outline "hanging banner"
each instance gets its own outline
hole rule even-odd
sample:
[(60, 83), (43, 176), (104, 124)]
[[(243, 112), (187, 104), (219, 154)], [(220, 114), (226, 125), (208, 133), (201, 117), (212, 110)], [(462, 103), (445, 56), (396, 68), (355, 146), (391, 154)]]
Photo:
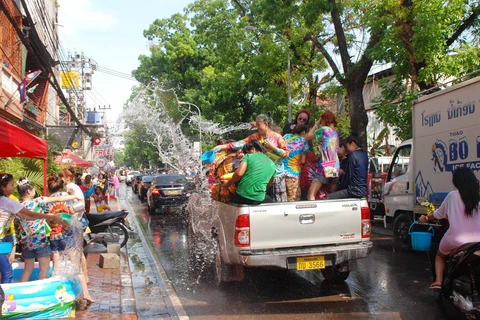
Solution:
[(61, 81), (62, 87), (67, 88), (78, 88), (80, 85), (80, 76), (79, 72), (75, 71), (65, 71), (61, 73)]

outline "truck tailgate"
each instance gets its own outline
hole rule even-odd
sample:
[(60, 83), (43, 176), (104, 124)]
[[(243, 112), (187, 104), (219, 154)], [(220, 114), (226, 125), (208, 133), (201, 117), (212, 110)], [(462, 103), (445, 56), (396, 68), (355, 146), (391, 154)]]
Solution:
[(250, 207), (250, 248), (255, 249), (292, 247), (327, 244), (340, 244), (361, 241), (361, 206), (367, 206), (366, 200), (357, 199), (343, 200), (336, 200), (280, 203), (272, 204), (266, 204), (256, 207)]

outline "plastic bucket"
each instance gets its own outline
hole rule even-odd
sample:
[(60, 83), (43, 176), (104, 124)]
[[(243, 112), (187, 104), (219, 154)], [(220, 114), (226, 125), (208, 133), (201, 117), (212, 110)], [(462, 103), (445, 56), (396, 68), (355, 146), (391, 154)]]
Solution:
[(0, 255), (7, 255), (11, 253), (13, 245), (12, 242), (0, 242)]
[(412, 227), (418, 223), (415, 221), (410, 227), (408, 231), (408, 232), (411, 237), (412, 249), (418, 251), (429, 251), (431, 246), (431, 241), (434, 234), (433, 228), (430, 227), (428, 232), (411, 231)]
[(203, 163), (206, 164), (210, 164), (214, 162), (215, 158), (216, 151), (215, 150), (211, 150), (202, 154), (200, 158)]
[(63, 213), (62, 212), (61, 217), (65, 222), (70, 223), (72, 218), (72, 215), (71, 215), (67, 213)]

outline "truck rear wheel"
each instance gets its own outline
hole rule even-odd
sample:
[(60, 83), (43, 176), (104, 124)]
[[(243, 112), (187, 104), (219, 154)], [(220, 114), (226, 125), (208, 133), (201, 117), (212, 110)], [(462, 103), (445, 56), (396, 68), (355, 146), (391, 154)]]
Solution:
[(220, 245), (218, 241), (217, 241), (215, 253), (215, 278), (217, 286), (221, 287), (226, 285), (226, 283), (231, 282), (236, 282), (244, 280), (244, 267), (239, 265), (228, 265), (224, 263), (221, 254)]
[(395, 243), (399, 248), (403, 250), (407, 250), (411, 249), (411, 239), (409, 233), (408, 235), (408, 230), (412, 222), (407, 214), (401, 214), (394, 220), (394, 227), (393, 231)]

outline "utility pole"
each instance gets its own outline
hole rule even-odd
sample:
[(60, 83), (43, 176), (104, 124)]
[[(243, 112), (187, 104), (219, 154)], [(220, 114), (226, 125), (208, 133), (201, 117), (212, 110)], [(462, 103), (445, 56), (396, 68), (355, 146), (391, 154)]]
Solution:
[[(74, 110), (76, 117), (80, 120), (82, 124), (86, 124), (86, 101), (85, 96), (86, 90), (92, 90), (92, 75), (97, 70), (98, 64), (91, 59), (85, 56), (83, 52), (80, 53), (76, 52), (72, 54), (68, 53), (68, 60), (66, 64), (68, 68), (67, 75), (65, 75), (66, 82), (65, 86), (69, 96), (69, 103), (74, 106)], [(81, 138), (82, 155), (85, 152), (85, 148), (91, 147), (93, 150), (93, 145), (89, 146), (88, 145), (84, 146), (85, 137), (82, 131)]]
[(69, 87), (67, 85), (67, 90), (71, 102), (74, 102), (75, 108), (76, 116), (85, 122), (86, 111), (85, 94), (85, 90), (92, 90), (92, 76), (98, 67), (97, 63), (83, 54), (83, 52), (80, 53), (76, 52), (73, 54), (69, 54), (68, 57), (67, 65), (69, 69), (71, 82)]

